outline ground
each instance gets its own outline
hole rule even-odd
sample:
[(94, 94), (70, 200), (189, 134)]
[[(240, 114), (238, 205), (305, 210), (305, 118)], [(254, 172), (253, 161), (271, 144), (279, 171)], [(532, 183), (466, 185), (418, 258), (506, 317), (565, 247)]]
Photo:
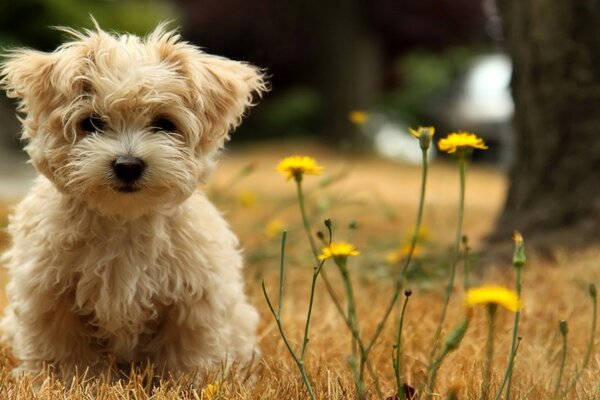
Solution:
[[(180, 381), (154, 388), (154, 399), (196, 398), (253, 399), (307, 399), (296, 368), (281, 339), (263, 296), (260, 282), (264, 279), (269, 294), (275, 299), (279, 277), (279, 238), (276, 225), (284, 225), (289, 231), (286, 264), (286, 290), (283, 301), (283, 326), (294, 348), (300, 347), (306, 312), (312, 267), (308, 244), (302, 230), (293, 182), (286, 182), (274, 169), (279, 159), (290, 154), (306, 154), (315, 157), (326, 169), (322, 177), (306, 177), (307, 207), (314, 229), (324, 231), (323, 218), (332, 218), (335, 240), (350, 240), (361, 251), (361, 255), (349, 261), (357, 302), (358, 322), (364, 335), (369, 336), (374, 330), (391, 295), (393, 277), (399, 267), (393, 261), (393, 252), (405, 242), (414, 224), (419, 188), (420, 167), (356, 155), (342, 155), (307, 142), (287, 142), (248, 146), (225, 153), (214, 179), (205, 189), (223, 211), (245, 248), (247, 288), (251, 300), (261, 314), (259, 334), (263, 360), (258, 364), (254, 384), (232, 377), (223, 378), (219, 392), (213, 395), (207, 388), (195, 390)], [(551, 399), (557, 378), (561, 347), (559, 320), (569, 320), (568, 351), (562, 382), (565, 388), (582, 364), (590, 332), (592, 309), (587, 290), (588, 282), (599, 282), (600, 247), (574, 251), (558, 247), (540, 254), (529, 252), (524, 277), (520, 334), (523, 338), (517, 355), (511, 399)], [(403, 375), (408, 384), (417, 388), (424, 383), (428, 357), (443, 301), (443, 292), (455, 229), (458, 192), (457, 168), (452, 159), (434, 162), (428, 183), (424, 223), (428, 236), (416, 259), (408, 286), (413, 290), (406, 312), (402, 345)], [(317, 287), (306, 362), (318, 399), (347, 399), (355, 396), (347, 359), (351, 351), (349, 333), (319, 280)], [(473, 284), (490, 283), (514, 287), (514, 272), (510, 256), (496, 258), (484, 268), (477, 268), (485, 254), (484, 239), (492, 229), (502, 204), (507, 182), (503, 173), (490, 167), (474, 165), (469, 167), (467, 181), (465, 227), (472, 250)], [(0, 363), (0, 398), (78, 399), (97, 398), (111, 399), (148, 398), (151, 390), (141, 377), (111, 385), (102, 383), (64, 385), (55, 381), (49, 381), (35, 390), (30, 381), (13, 379), (8, 372), (14, 362), (5, 348)], [(443, 364), (438, 375), (435, 398), (445, 398), (449, 392), (457, 392), (459, 399), (478, 399), (487, 326), (485, 308), (475, 308), (468, 331), (461, 345)], [(395, 311), (373, 351), (371, 358), (380, 392), (371, 376), (367, 380), (368, 398), (383, 399), (395, 393), (391, 355), (397, 316)], [(505, 369), (513, 322), (513, 314), (501, 308), (497, 319), (492, 387), (497, 388)], [(600, 370), (600, 356), (593, 352), (590, 365), (568, 396), (574, 399), (600, 399), (600, 387), (596, 378)], [(460, 260), (456, 283), (444, 329), (445, 334), (464, 318), (462, 260)], [(4, 196), (0, 208), (0, 223), (6, 225), (6, 212), (22, 193)], [(340, 298), (342, 293), (334, 263), (324, 264)], [(5, 234), (0, 241), (5, 247), (8, 239)], [(347, 228), (353, 220), (357, 229)]]

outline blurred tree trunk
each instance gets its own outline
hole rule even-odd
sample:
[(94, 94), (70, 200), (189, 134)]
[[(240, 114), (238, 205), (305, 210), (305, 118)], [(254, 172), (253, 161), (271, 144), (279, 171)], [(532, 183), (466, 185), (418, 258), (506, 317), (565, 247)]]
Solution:
[[(495, 238), (505, 238), (514, 228), (532, 236), (549, 238), (551, 244), (564, 240), (566, 235), (553, 235), (571, 229), (576, 229), (580, 236), (600, 229), (600, 2), (593, 0), (554, 1), (536, 0), (498, 0), (498, 6), (503, 16), (507, 49), (513, 59), (514, 67), (512, 89), (516, 104), (515, 125), (517, 133), (516, 164), (511, 172), (510, 187), (504, 210), (499, 220)], [(596, 235), (586, 238), (599, 242), (600, 236)]]
[(368, 3), (364, 0), (330, 0), (326, 1), (312, 0), (305, 14), (307, 18), (312, 19), (316, 35), (321, 41), (319, 48), (320, 53), (314, 64), (317, 80), (317, 84), (323, 97), (324, 105), (324, 134), (327, 140), (344, 148), (365, 149), (356, 127), (352, 126), (348, 119), (348, 113), (353, 110), (370, 108), (379, 98), (381, 93), (383, 70), (383, 50), (378, 37), (369, 29), (367, 17)]

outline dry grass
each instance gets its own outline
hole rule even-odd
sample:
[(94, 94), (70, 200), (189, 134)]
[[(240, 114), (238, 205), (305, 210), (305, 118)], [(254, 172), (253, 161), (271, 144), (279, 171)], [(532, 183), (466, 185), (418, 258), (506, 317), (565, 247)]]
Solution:
[[(352, 240), (364, 253), (351, 264), (357, 294), (359, 323), (365, 333), (372, 332), (390, 295), (393, 268), (385, 264), (385, 253), (398, 245), (413, 223), (418, 186), (419, 168), (370, 159), (344, 158), (316, 147), (289, 143), (284, 146), (245, 150), (226, 156), (210, 190), (240, 236), (246, 249), (248, 293), (261, 313), (260, 342), (264, 357), (257, 366), (255, 384), (245, 383), (231, 375), (222, 380), (221, 399), (306, 399), (299, 375), (279, 336), (260, 290), (260, 282), (264, 278), (271, 294), (275, 297), (278, 278), (278, 239), (271, 239), (264, 232), (265, 224), (272, 218), (283, 219), (289, 228), (286, 290), (283, 315), (285, 328), (296, 345), (301, 340), (311, 274), (309, 253), (299, 222), (292, 183), (285, 183), (272, 169), (279, 158), (290, 153), (310, 153), (323, 163), (330, 175), (342, 174), (333, 184), (318, 188), (321, 179), (308, 180), (310, 212), (317, 227), (322, 217), (333, 218), (339, 240), (352, 234)], [(559, 248), (543, 257), (531, 253), (525, 271), (521, 333), (523, 340), (517, 357), (512, 399), (551, 399), (560, 350), (559, 320), (568, 319), (570, 328), (565, 382), (569, 380), (582, 360), (589, 332), (591, 310), (586, 290), (587, 282), (598, 282), (600, 247), (574, 252)], [(403, 344), (404, 372), (409, 383), (415, 387), (424, 382), (427, 357), (442, 304), (443, 266), (453, 234), (458, 181), (452, 164), (440, 163), (433, 166), (429, 186), (425, 222), (431, 233), (430, 243), (422, 257), (423, 274), (412, 283), (413, 293), (406, 317)], [(115, 383), (78, 381), (63, 383), (52, 380), (13, 379), (9, 371), (14, 362), (5, 349), (0, 358), (0, 399), (152, 399), (208, 398), (205, 392), (184, 381), (150, 385), (143, 374)], [(350, 336), (323, 288), (318, 286), (307, 364), (319, 399), (354, 399), (353, 383), (345, 361), (350, 349)], [(486, 325), (484, 310), (476, 310), (472, 324), (460, 348), (451, 355), (440, 370), (437, 387), (442, 399), (450, 389), (457, 390), (459, 399), (478, 399)], [(482, 167), (469, 171), (465, 230), (476, 250), (493, 225), (495, 216), (501, 205), (506, 183), (502, 174)], [(393, 393), (393, 372), (391, 364), (393, 325), (389, 323), (371, 357), (384, 396), (379, 397), (371, 381), (370, 399), (383, 399)], [(500, 311), (497, 327), (494, 385), (498, 384), (504, 371), (512, 326), (512, 315)], [(583, 375), (579, 385), (568, 396), (574, 399), (600, 399), (600, 386), (596, 377), (600, 371), (600, 356), (594, 354), (589, 369)], [(509, 258), (476, 274), (475, 280), (513, 286), (513, 273)], [(464, 315), (459, 284), (450, 306), (446, 329), (450, 329)], [(231, 178), (251, 161), (257, 163), (253, 173), (231, 187)], [(359, 228), (352, 233), (345, 227), (352, 218), (359, 222)], [(0, 224), (5, 222), (6, 206), (0, 207)], [(0, 242), (6, 244), (6, 236)]]

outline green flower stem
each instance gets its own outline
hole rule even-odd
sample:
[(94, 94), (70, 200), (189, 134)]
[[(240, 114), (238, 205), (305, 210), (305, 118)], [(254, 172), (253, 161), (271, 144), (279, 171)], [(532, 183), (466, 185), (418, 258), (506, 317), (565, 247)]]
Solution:
[[(320, 264), (318, 248), (317, 247), (314, 240), (313, 235), (307, 215), (305, 207), (305, 199), (301, 183), (301, 177), (295, 179), (297, 190), (297, 194), (302, 220), (306, 235), (309, 241), (310, 246), (317, 265)], [(328, 293), (334, 304), (339, 314), (348, 322), (340, 302), (337, 298), (334, 290), (327, 276), (326, 271), (323, 270), (321, 274)]]
[[(311, 400), (315, 399), (314, 393), (304, 364), (303, 355), (299, 358), (296, 353), (292, 348), (282, 326), (281, 318), (282, 300), (284, 293), (283, 289), (284, 275), (285, 245), (288, 232), (284, 231), (282, 237), (280, 264), (280, 279), (278, 297), (278, 308), (275, 310), (267, 293), (264, 279), (262, 282), (262, 290), (270, 310), (274, 318), (280, 334), (289, 353), (296, 364), (302, 378), (307, 391)], [(308, 341), (307, 335), (308, 329), (308, 324), (310, 320), (310, 316), (308, 315), (305, 333), (303, 340), (303, 348), (302, 353), (304, 353), (304, 348)], [(311, 288), (311, 293), (309, 305), (309, 313), (312, 308), (312, 304), (314, 289), (314, 283)], [(316, 276), (313, 276), (313, 281), (316, 281)]]
[(564, 368), (567, 355), (567, 344), (568, 326), (566, 320), (561, 320), (559, 325), (562, 338), (561, 358), (559, 367), (558, 376), (555, 385), (553, 397), (554, 400), (559, 400), (560, 389)]
[(463, 245), (463, 260), (464, 264), (463, 269), (463, 286), (465, 293), (469, 289), (470, 285), (470, 274), (469, 253), (470, 249), (468, 243), (468, 238), (464, 235), (462, 239)]
[(451, 261), (450, 266), (450, 275), (448, 284), (445, 293), (444, 304), (438, 325), (436, 330), (430, 355), (430, 367), (433, 362), (439, 341), (442, 329), (446, 316), (448, 306), (454, 284), (456, 267), (462, 235), (462, 231), (464, 208), (466, 169), (466, 154), (463, 153), (458, 155), (460, 181), (460, 189), (458, 211), (458, 217), (456, 234)]
[(384, 326), (400, 295), (405, 275), (413, 256), (420, 230), (422, 220), (426, 190), (426, 185), (428, 173), (428, 168), (427, 149), (422, 149), (422, 169), (420, 195), (414, 234), (413, 235), (410, 248), (401, 273), (396, 278), (392, 297), (385, 310), (383, 315), (366, 347), (367, 353), (372, 349), (382, 331)]
[(584, 370), (588, 367), (592, 352), (594, 343), (597, 321), (597, 295), (596, 288), (594, 284), (589, 284), (589, 291), (590, 297), (592, 301), (592, 321), (590, 335), (586, 351), (583, 362), (581, 368), (577, 372), (567, 387), (563, 392), (563, 397), (574, 387), (580, 378)]
[(305, 353), (309, 340), (309, 327), (311, 319), (314, 300), (315, 289), (318, 276), (324, 264), (323, 260), (318, 266), (314, 268), (310, 291), (309, 302), (306, 321), (303, 339), (303, 343), (300, 357), (303, 361)]
[(301, 174), (300, 177), (296, 177), (295, 180), (297, 189), (297, 193), (300, 210), (303, 223), (309, 242), (312, 252), (318, 263), (319, 263), (318, 254), (318, 249), (315, 243), (308, 218), (306, 213), (305, 206), (305, 201), (303, 192), (301, 184)]
[[(506, 389), (504, 399), (509, 400), (510, 398), (510, 392), (512, 381), (512, 377), (518, 342), (518, 330), (520, 319), (520, 310), (515, 313), (513, 328), (511, 347), (507, 368), (502, 382), (495, 396), (494, 400), (499, 400), (505, 385), (506, 385)], [(519, 298), (521, 298), (522, 284), (522, 273), (523, 265), (519, 266), (516, 266), (516, 292)]]
[[(345, 293), (347, 301), (347, 316), (349, 324), (351, 327), (351, 331), (358, 332), (358, 325), (354, 300), (354, 295), (352, 285), (347, 267), (347, 257), (335, 257), (334, 260), (339, 269), (344, 286)], [(356, 337), (360, 337), (360, 333), (355, 335), (353, 335), (352, 352), (354, 358), (357, 353), (358, 341), (357, 343)]]
[[(306, 235), (309, 241), (312, 253), (317, 265), (322, 265), (321, 260), (319, 260), (319, 253), (313, 237), (313, 235), (307, 215), (305, 207), (305, 199), (302, 188), (301, 182), (301, 178), (296, 178), (295, 180), (297, 188), (297, 193), (301, 216)], [(350, 322), (347, 317), (340, 302), (337, 298), (334, 290), (328, 278), (325, 269), (320, 273), (326, 286), (327, 291), (333, 302), (335, 307), (346, 323), (352, 332), (352, 330)], [(360, 338), (355, 338), (355, 340), (360, 340)]]
[(410, 291), (405, 291), (405, 299), (401, 311), (398, 326), (396, 338), (392, 355), (393, 367), (394, 368), (396, 385), (397, 395), (400, 400), (404, 400), (405, 398), (402, 381), (401, 380), (401, 340), (405, 313), (410, 295)]
[(427, 400), (432, 400), (433, 396), (433, 392), (438, 371), (442, 363), (447, 355), (458, 348), (464, 337), (468, 328), (470, 316), (468, 316), (460, 323), (446, 336), (440, 353), (437, 358), (433, 361), (429, 367), (428, 371), (427, 392), (426, 390)]
[(404, 265), (402, 271), (402, 275), (405, 275), (411, 262), (418, 239), (420, 232), (422, 221), (424, 206), (424, 202), (426, 191), (426, 184), (428, 173), (428, 168), (427, 149), (422, 149), (422, 167), (420, 191), (416, 222), (415, 225), (415, 229), (412, 238), (408, 254), (405, 260)]
[(490, 302), (487, 307), (488, 313), (488, 333), (486, 343), (486, 353), (484, 366), (482, 379), (481, 394), (481, 400), (487, 400), (489, 397), (491, 378), (494, 350), (495, 317), (498, 305)]
[[(306, 211), (305, 204), (305, 198), (301, 183), (302, 179), (301, 176), (296, 176), (295, 179), (297, 190), (297, 195), (303, 224), (317, 267), (318, 272), (313, 274), (313, 278), (319, 275), (321, 275), (327, 291), (336, 309), (344, 321), (351, 332), (354, 342), (357, 343), (360, 353), (360, 377), (363, 378), (365, 366), (375, 381), (376, 389), (379, 395), (381, 392), (377, 376), (374, 370), (368, 362), (368, 356), (371, 349), (366, 349), (358, 331), (345, 313), (342, 306), (335, 293), (335, 291), (328, 278), (325, 270), (321, 270), (323, 263), (319, 258), (319, 254), (318, 249), (314, 240), (313, 235)], [(315, 280), (313, 279), (311, 286), (311, 299), (314, 294)], [(305, 340), (307, 340), (308, 322), (305, 328)], [(302, 352), (304, 354), (307, 342), (304, 342)], [(308, 303), (312, 305), (312, 301)], [(313, 309), (310, 306), (310, 311)]]

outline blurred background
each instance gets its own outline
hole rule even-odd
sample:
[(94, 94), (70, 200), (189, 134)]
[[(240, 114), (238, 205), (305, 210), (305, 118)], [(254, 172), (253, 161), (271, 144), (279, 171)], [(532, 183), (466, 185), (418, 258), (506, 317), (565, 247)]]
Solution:
[[(351, 156), (354, 164), (363, 157), (376, 157), (405, 165), (420, 164), (419, 144), (407, 134), (407, 127), (435, 125), (438, 139), (452, 130), (474, 131), (491, 147), (488, 151), (474, 153), (474, 164), (497, 171), (499, 198), (489, 199), (503, 212), (498, 225), (503, 236), (514, 229), (542, 233), (571, 226), (599, 227), (600, 209), (600, 183), (589, 171), (600, 167), (600, 141), (597, 137), (600, 76), (597, 66), (600, 61), (600, 5), (596, 2), (550, 3), (539, 0), (513, 2), (506, 0), (218, 0), (24, 0), (0, 2), (0, 46), (5, 49), (23, 45), (51, 52), (65, 39), (52, 25), (90, 29), (92, 15), (105, 30), (146, 34), (163, 20), (180, 29), (184, 38), (212, 53), (255, 64), (267, 70), (272, 89), (232, 137), (229, 152), (255, 145), (278, 144), (309, 143), (337, 154)], [(19, 128), (14, 112), (14, 103), (0, 95), (0, 194), (20, 196), (33, 172), (22, 167), (24, 158), (18, 138)], [(511, 95), (511, 77), (514, 68), (513, 89), (517, 107)], [(431, 156), (444, 160), (433, 148)], [(510, 170), (507, 186), (502, 180)], [(581, 233), (580, 237), (600, 237)]]
[[(53, 26), (90, 27), (92, 14), (104, 29), (145, 34), (162, 21), (172, 21), (172, 27), (180, 27), (184, 37), (212, 53), (249, 62), (266, 69), (270, 77), (272, 90), (234, 137), (233, 145), (249, 141), (295, 137), (308, 137), (343, 150), (352, 151), (370, 149), (386, 157), (419, 162), (420, 154), (415, 142), (406, 136), (407, 126), (435, 125), (441, 133), (459, 129), (476, 131), (491, 145), (492, 151), (479, 154), (492, 164), (505, 168), (511, 163), (512, 135), (509, 122), (514, 111), (509, 89), (511, 64), (498, 45), (502, 38), (499, 18), (493, 0), (464, 0), (441, 2), (434, 0), (377, 0), (315, 1), (232, 0), (212, 1), (185, 0), (24, 0), (17, 2), (3, 2), (0, 6), (0, 43), (3, 48), (25, 46), (51, 51), (60, 44), (63, 34), (49, 28)], [(11, 103), (4, 98), (1, 103), (2, 141), (4, 147), (18, 149), (18, 126)], [(363, 122), (356, 110), (367, 113), (368, 119)]]

